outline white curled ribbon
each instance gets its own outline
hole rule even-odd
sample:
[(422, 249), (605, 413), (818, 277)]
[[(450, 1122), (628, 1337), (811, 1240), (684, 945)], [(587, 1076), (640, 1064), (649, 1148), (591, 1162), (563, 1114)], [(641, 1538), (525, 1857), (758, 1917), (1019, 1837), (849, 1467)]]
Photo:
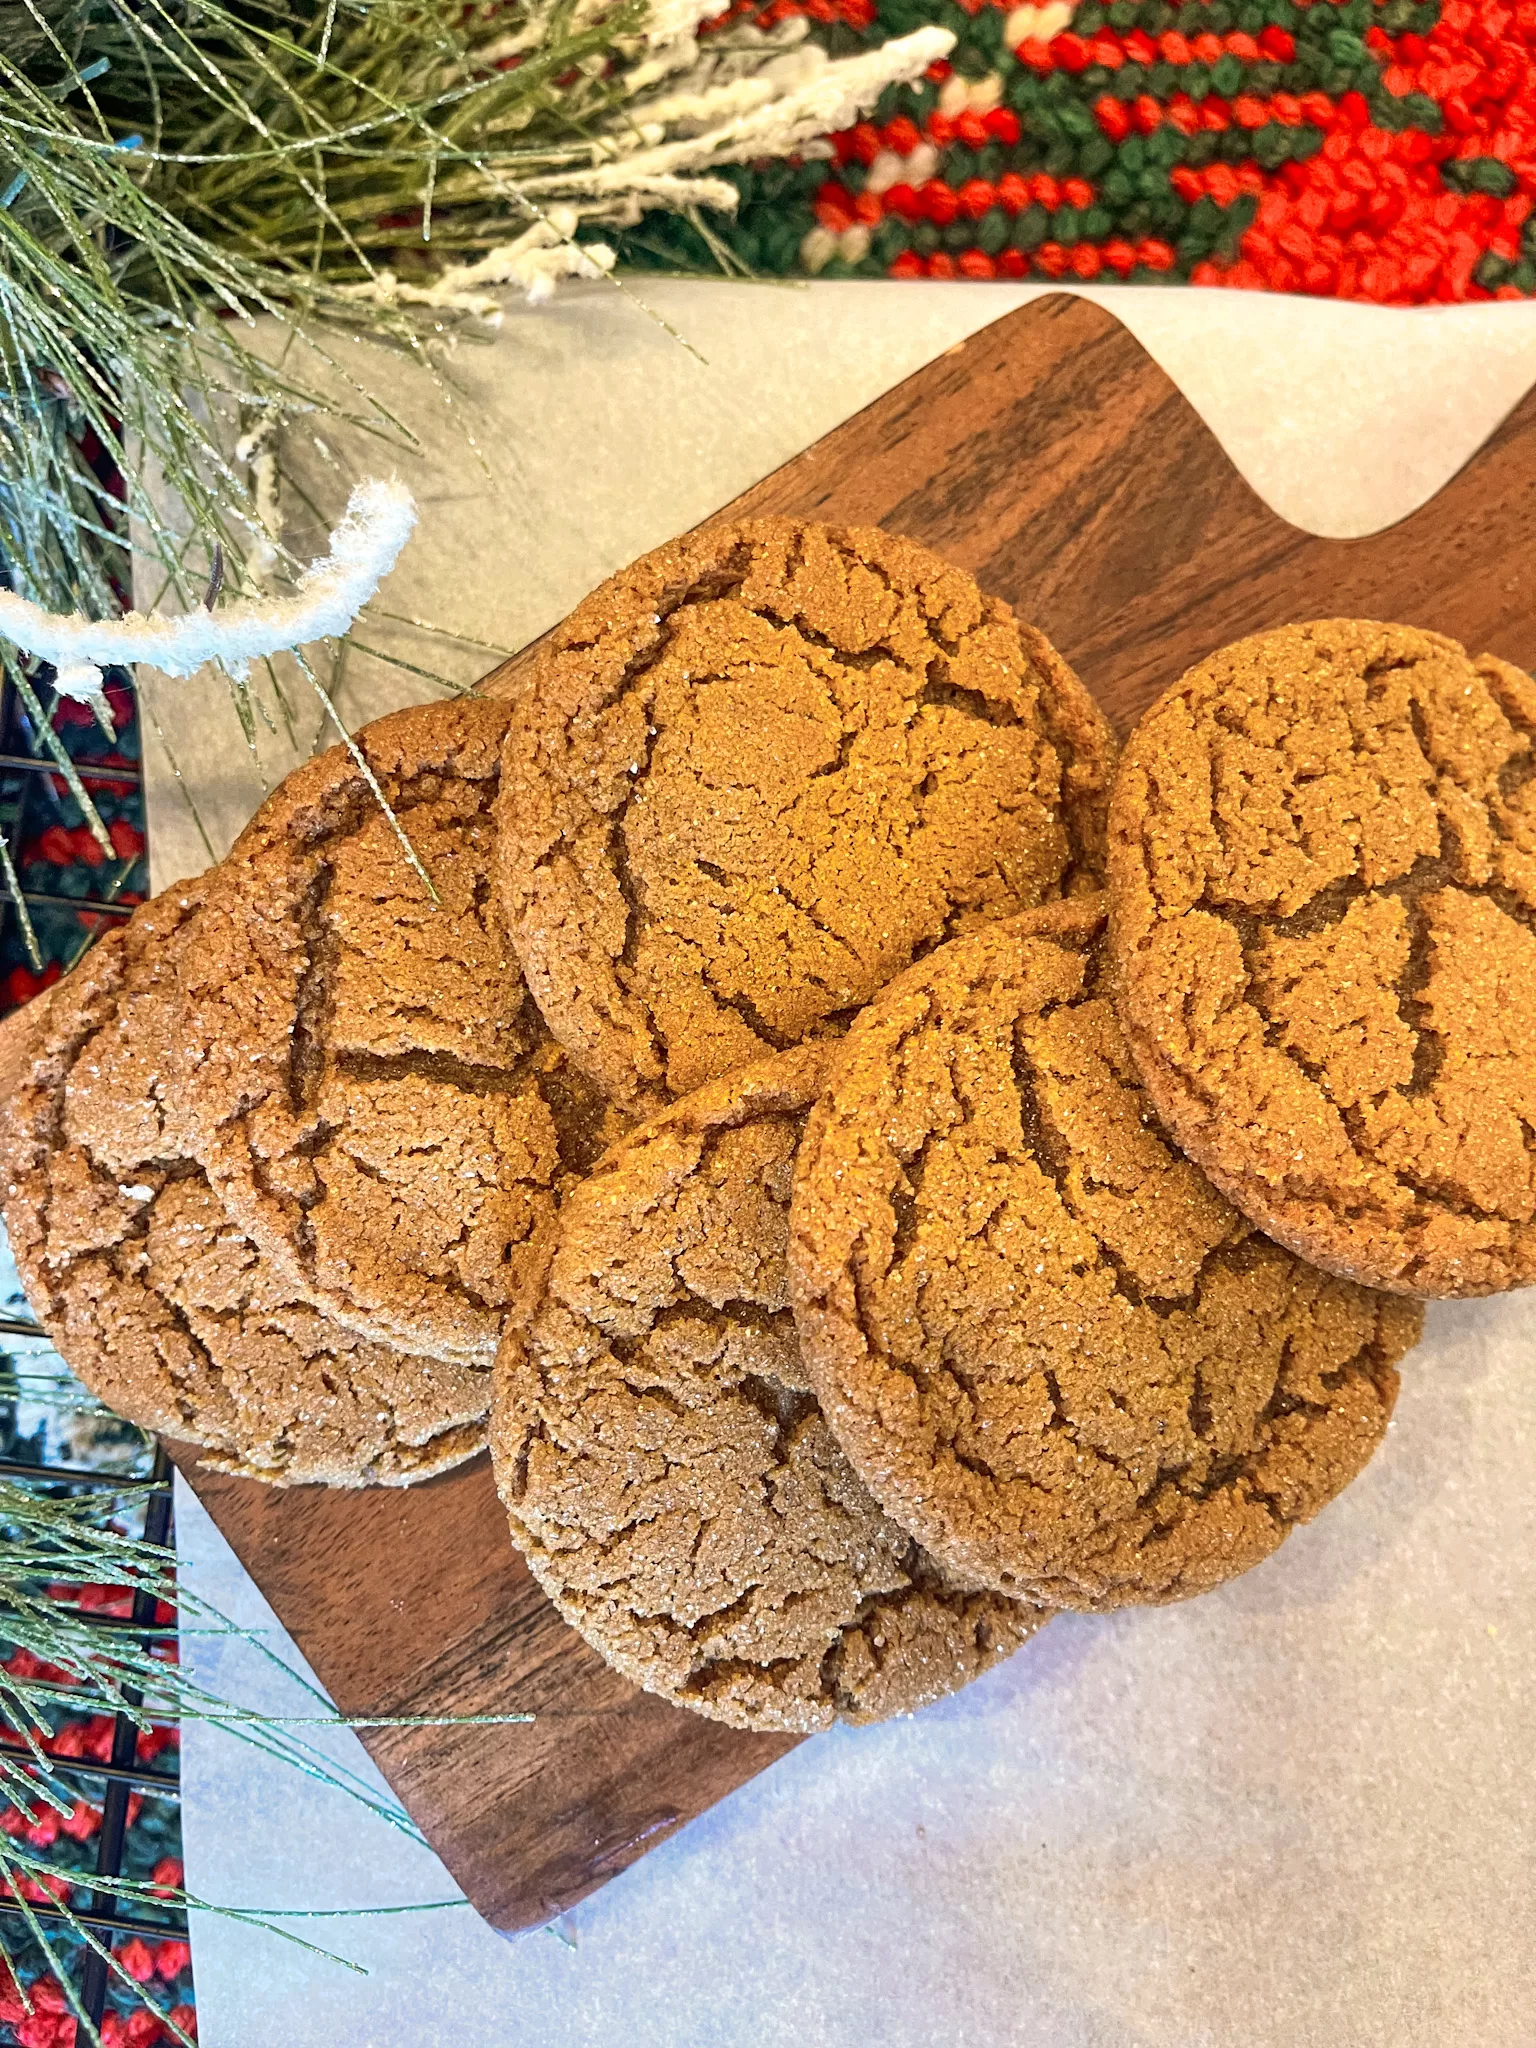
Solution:
[(29, 655), (53, 664), (59, 693), (88, 702), (101, 715), (107, 715), (102, 666), (146, 663), (174, 677), (187, 677), (209, 662), (220, 664), (238, 681), (246, 679), (251, 661), (346, 632), (394, 566), (416, 523), (416, 504), (402, 482), (369, 479), (355, 487), (325, 556), (310, 564), (290, 596), (241, 599), (215, 612), (202, 608), (179, 615), (129, 613), (104, 622), (49, 613), (14, 592), (0, 591), (0, 634)]

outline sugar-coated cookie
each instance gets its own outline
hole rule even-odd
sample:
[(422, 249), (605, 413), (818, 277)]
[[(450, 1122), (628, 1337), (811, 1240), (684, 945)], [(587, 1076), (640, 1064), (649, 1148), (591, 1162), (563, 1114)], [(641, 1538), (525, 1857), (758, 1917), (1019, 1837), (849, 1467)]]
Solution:
[(1043, 635), (922, 546), (879, 530), (775, 519), (712, 527), (667, 544), (610, 579), (557, 628), (529, 674), (506, 744), (499, 869), (511, 937), (551, 1030), (614, 1099), (652, 1107), (769, 1051), (838, 1032), (861, 1004), (921, 952), (971, 926), (1069, 892), (1101, 875), (1104, 817), (1115, 742), (1086, 690)]
[(1129, 744), (1111, 804), (1110, 896), (1121, 1013), (1149, 1093), (1174, 1137), (1259, 1226), (1330, 1271), (1420, 1297), (1487, 1294), (1536, 1280), (1536, 686), (1522, 670), (1427, 631), (1365, 621), (1328, 620), (1253, 636), (1202, 661), (1149, 710)]
[(878, 1508), (854, 1476), (809, 1393), (784, 1289), (787, 1216), (795, 1147), (825, 1070), (825, 1048), (807, 1047), (768, 1058), (689, 1096), (618, 1143), (563, 1207), (524, 1321), (514, 1314), (497, 1364), (492, 1453), (515, 1539), (560, 1610), (623, 1674), (710, 1717), (743, 1727), (810, 1731), (840, 1719), (867, 1721), (910, 1710), (954, 1690), (1023, 1641), (1045, 1618), (1033, 1607), (957, 1581)]
[(819, 1402), (854, 1468), (879, 1503), (951, 1569), (1024, 1597), (1089, 1609), (1176, 1599), (1213, 1587), (1263, 1559), (1355, 1477), (1383, 1437), (1397, 1388), (1396, 1360), (1416, 1338), (1422, 1313), (1411, 1304), (1325, 1275), (1258, 1235), (1159, 1131), (1102, 982), (1103, 899), (1044, 907), (953, 942), (910, 970), (869, 1005), (850, 1033), (801, 1147), (791, 1214), (790, 1278), (801, 1346)]

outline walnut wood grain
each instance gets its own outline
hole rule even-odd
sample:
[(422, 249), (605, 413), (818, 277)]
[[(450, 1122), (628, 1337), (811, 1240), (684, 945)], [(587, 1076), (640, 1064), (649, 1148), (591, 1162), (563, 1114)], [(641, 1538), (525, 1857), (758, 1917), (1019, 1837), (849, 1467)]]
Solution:
[[(1106, 311), (1065, 297), (1026, 306), (940, 358), (722, 511), (720, 519), (775, 512), (889, 525), (958, 561), (1047, 630), (1123, 728), (1196, 657), (1245, 632), (1312, 615), (1374, 615), (1436, 627), (1526, 665), (1536, 665), (1536, 618), (1526, 560), (1536, 523), (1536, 396), (1528, 397), (1436, 501), (1386, 533), (1358, 541), (1317, 540), (1281, 522), (1242, 481), (1168, 379)], [(510, 1548), (485, 1461), (405, 1493), (278, 1492), (197, 1469), (189, 1452), (177, 1461), (339, 1705), (353, 1713), (540, 1711), (531, 1727), (372, 1731), (368, 1747), (467, 1895), (496, 1927), (520, 1929), (579, 1899), (792, 1746), (790, 1739), (735, 1734), (642, 1695), (612, 1674), (555, 1616)], [(494, 672), (482, 687), (508, 694), (526, 655)]]
[(360, 1715), (461, 1715), (531, 1711), (539, 1717), (529, 1725), (363, 1730), (365, 1746), (457, 1881), (491, 1924), (511, 1932), (549, 1919), (793, 1746), (793, 1738), (738, 1734), (652, 1698), (623, 1681), (562, 1622), (512, 1548), (486, 1459), (408, 1490), (276, 1489), (198, 1468), (192, 1447), (171, 1445), (172, 1456), (342, 1711)]
[[(1239, 476), (1177, 389), (1109, 313), (1076, 298), (1038, 300), (954, 348), (721, 510), (710, 523), (779, 512), (887, 526), (934, 546), (1042, 627), (1078, 670), (1123, 731), (1192, 661), (1229, 640), (1304, 616), (1377, 616), (1432, 627), (1527, 666), (1536, 663), (1536, 592), (1522, 539), (1536, 530), (1536, 391), (1526, 396), (1467, 466), (1428, 504), (1392, 528), (1360, 540), (1311, 537), (1273, 514)], [(485, 679), (491, 694), (508, 693), (527, 652)]]
[[(506, 1711), (505, 1671), (516, 1669), (516, 1700), (539, 1711), (537, 1723), (508, 1729), (379, 1730), (368, 1744), (374, 1758), (455, 1877), (491, 1922), (509, 1931), (539, 1924), (594, 1890), (690, 1819), (793, 1747), (795, 1737), (735, 1734), (638, 1691), (617, 1676), (568, 1629), (526, 1574), (496, 1629), (461, 1644), (439, 1667), (430, 1694), (408, 1712)], [(506, 1545), (504, 1520), (496, 1537)]]
[(720, 519), (790, 511), (832, 520), (877, 522), (921, 540), (965, 567), (1049, 634), (1124, 732), (1156, 696), (1202, 655), (1239, 636), (1308, 616), (1373, 616), (1431, 627), (1527, 666), (1536, 664), (1536, 607), (1528, 541), (1536, 514), (1536, 392), (1527, 395), (1468, 465), (1427, 505), (1393, 527), (1362, 540), (1328, 540), (1306, 534), (1277, 517), (1241, 479), (1176, 388), (1107, 312), (1065, 297), (1040, 301), (988, 328), (887, 395), (722, 511)]

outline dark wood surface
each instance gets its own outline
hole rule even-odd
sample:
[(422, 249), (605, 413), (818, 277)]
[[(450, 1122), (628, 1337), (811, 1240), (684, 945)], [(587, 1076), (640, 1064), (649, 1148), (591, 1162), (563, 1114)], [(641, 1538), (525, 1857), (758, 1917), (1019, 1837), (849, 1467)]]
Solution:
[[(1053, 297), (1017, 311), (930, 365), (723, 510), (719, 518), (776, 512), (886, 525), (934, 546), (1045, 628), (1123, 728), (1195, 658), (1241, 634), (1309, 615), (1379, 616), (1433, 627), (1536, 668), (1531, 536), (1536, 533), (1536, 394), (1526, 397), (1463, 472), (1408, 521), (1364, 541), (1321, 541), (1284, 524), (1249, 490), (1166, 377), (1107, 312), (1078, 300)], [(196, 1469), (191, 1452), (177, 1461), (342, 1711), (358, 1714), (537, 1712), (531, 1726), (369, 1731), (366, 1745), (459, 1884), (491, 1923), (508, 1931), (535, 1924), (582, 1897), (788, 1750), (792, 1739), (736, 1734), (641, 1694), (613, 1674), (558, 1620), (511, 1549), (485, 1461), (407, 1492), (278, 1491)], [(517, 664), (507, 664), (484, 687), (505, 691)]]

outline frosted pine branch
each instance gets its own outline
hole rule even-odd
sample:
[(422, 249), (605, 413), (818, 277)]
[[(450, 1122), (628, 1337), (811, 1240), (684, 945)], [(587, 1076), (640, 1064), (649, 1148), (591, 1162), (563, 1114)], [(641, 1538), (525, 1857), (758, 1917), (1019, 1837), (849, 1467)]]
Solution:
[(808, 26), (803, 18), (793, 17), (765, 32), (749, 22), (710, 44), (707, 57), (701, 51), (697, 31), (710, 14), (714, 0), (657, 0), (648, 17), (638, 60), (623, 73), (623, 88), (632, 99), (654, 88), (660, 81), (680, 71), (720, 75), (724, 66), (752, 69), (762, 62), (754, 46), (768, 51), (805, 36)]
[(647, 206), (730, 212), (739, 196), (732, 183), (706, 174), (715, 166), (825, 147), (820, 138), (858, 119), (890, 84), (913, 80), (954, 47), (952, 33), (932, 26), (841, 61), (807, 39), (804, 21), (794, 20), (765, 33), (749, 25), (701, 46), (695, 33), (717, 0), (664, 0), (652, 13), (634, 65), (624, 75), (627, 103), (587, 144), (587, 158), (501, 186), (508, 200), (538, 214), (526, 229), (473, 262), (452, 265), (423, 281), (404, 279), (388, 268), (337, 291), (340, 298), (387, 307), (414, 306), (499, 322), (500, 308), (489, 287), (514, 285), (536, 304), (548, 298), (562, 279), (605, 277), (614, 267), (615, 253), (604, 244), (576, 242), (578, 224), (608, 221), (633, 226)]
[(713, 67), (703, 59), (697, 90), (686, 74), (665, 97), (632, 100), (624, 127), (594, 141), (593, 155), (608, 160), (549, 172), (524, 181), (521, 189), (530, 196), (559, 195), (581, 201), (611, 199), (719, 165), (785, 155), (856, 120), (890, 84), (912, 80), (954, 48), (951, 32), (930, 26), (849, 59), (834, 60), (818, 45), (805, 42), (770, 55), (756, 75), (732, 76), (717, 84)]
[(280, 414), (274, 405), (260, 407), (256, 420), (247, 433), (236, 442), (234, 453), (237, 461), (245, 464), (249, 475), (253, 507), (263, 537), (247, 559), (246, 568), (251, 580), (260, 588), (269, 584), (279, 565), (281, 532), (280, 479), (277, 445)]
[(330, 552), (305, 571), (291, 597), (241, 600), (216, 612), (200, 609), (174, 617), (133, 612), (105, 622), (53, 614), (11, 592), (0, 591), (0, 634), (26, 653), (55, 665), (58, 691), (106, 710), (101, 665), (146, 663), (172, 676), (187, 677), (206, 664), (217, 663), (241, 681), (253, 660), (345, 633), (394, 565), (415, 524), (416, 508), (409, 492), (397, 481), (367, 480), (353, 489), (344, 517), (331, 536)]
[(649, 48), (656, 49), (695, 35), (700, 25), (720, 12), (717, 0), (653, 0), (644, 29), (644, 41)]
[(594, 280), (610, 273), (616, 260), (615, 251), (600, 243), (577, 244), (573, 239), (577, 225), (576, 209), (556, 204), (512, 241), (494, 247), (473, 263), (449, 266), (427, 285), (401, 281), (392, 270), (382, 270), (364, 283), (342, 289), (345, 297), (371, 300), (382, 305), (407, 304), (471, 315), (496, 326), (501, 320), (501, 303), (482, 288), (508, 284), (523, 291), (531, 303), (539, 304), (551, 297), (559, 281), (570, 276)]

